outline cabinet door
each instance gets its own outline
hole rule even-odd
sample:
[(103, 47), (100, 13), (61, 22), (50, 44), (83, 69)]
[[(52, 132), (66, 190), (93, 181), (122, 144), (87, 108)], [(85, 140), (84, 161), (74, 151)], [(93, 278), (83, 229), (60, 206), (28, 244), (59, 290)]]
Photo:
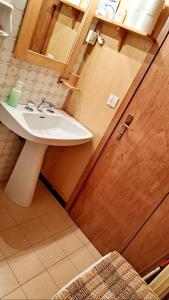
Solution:
[[(71, 211), (71, 216), (96, 247), (103, 254), (115, 250), (122, 252), (128, 245), (152, 213), (169, 190), (169, 182), (168, 178), (169, 170), (169, 70), (169, 36), (161, 48), (153, 63), (116, 129), (112, 135), (86, 182), (82, 188), (76, 202)], [(124, 124), (130, 114), (134, 118), (129, 128), (125, 132), (121, 139), (116, 138), (124, 127), (123, 122)]]
[(156, 265), (161, 261), (169, 257), (169, 196), (167, 196), (163, 202), (148, 221), (139, 232), (136, 237), (130, 244), (123, 253), (124, 257), (135, 267), (138, 272), (143, 273)]

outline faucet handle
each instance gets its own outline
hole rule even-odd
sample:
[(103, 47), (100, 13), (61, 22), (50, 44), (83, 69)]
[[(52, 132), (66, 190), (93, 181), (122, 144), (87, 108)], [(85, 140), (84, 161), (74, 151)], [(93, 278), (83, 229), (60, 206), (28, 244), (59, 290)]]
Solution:
[(29, 111), (33, 111), (34, 109), (35, 103), (32, 101), (28, 101), (26, 105), (25, 104), (25, 109)]
[(53, 103), (49, 102), (47, 102), (49, 105), (49, 107), (54, 108), (55, 108), (55, 105)]
[(55, 105), (53, 103), (47, 102), (49, 106), (48, 105), (47, 111), (51, 113), (52, 113), (56, 112), (54, 111), (55, 109)]

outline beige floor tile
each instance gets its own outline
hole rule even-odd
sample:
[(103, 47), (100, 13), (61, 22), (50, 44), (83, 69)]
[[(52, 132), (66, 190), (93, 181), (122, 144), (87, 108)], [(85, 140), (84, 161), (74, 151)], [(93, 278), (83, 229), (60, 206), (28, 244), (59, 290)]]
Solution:
[(38, 219), (34, 219), (26, 223), (20, 225), (20, 227), (23, 232), (30, 243), (32, 245), (50, 236), (51, 235), (50, 233), (39, 218)]
[(21, 230), (20, 230), (18, 226), (16, 226), (2, 232), (0, 232), (0, 248), (4, 256), (7, 257), (13, 255), (19, 251), (29, 247), (29, 245)]
[(0, 231), (4, 230), (16, 225), (16, 223), (15, 222), (6, 208), (1, 208), (0, 211)]
[(67, 212), (67, 211), (62, 208), (62, 212), (60, 214), (70, 228), (70, 226), (75, 226), (76, 225)]
[(55, 235), (55, 238), (58, 242), (60, 246), (66, 254), (67, 255), (71, 254), (72, 253), (82, 247), (83, 245), (82, 243), (75, 234), (73, 230), (69, 228)]
[(1, 299), (4, 300), (23, 300), (27, 299), (27, 298), (22, 289), (23, 288), (18, 288), (12, 292)]
[(98, 250), (94, 247), (92, 243), (90, 243), (86, 245), (86, 247), (91, 254), (95, 260), (99, 260), (102, 256)]
[(73, 278), (76, 276), (77, 276), (78, 272), (72, 263), (66, 258), (56, 264), (50, 268), (49, 267), (48, 271), (56, 283), (59, 288), (61, 288), (66, 284)]
[(81, 248), (69, 256), (69, 258), (79, 272), (81, 272), (85, 270), (85, 269), (89, 267), (96, 261), (87, 249), (88, 248), (82, 247), (84, 248)]
[(42, 216), (43, 215), (55, 211), (53, 210), (58, 210), (62, 209), (61, 205), (59, 204), (53, 196), (41, 182), (38, 182), (38, 183), (32, 206), (35, 212), (38, 216)]
[(90, 243), (90, 242), (82, 231), (75, 225), (72, 227), (71, 227), (75, 234), (81, 241), (84, 245), (85, 245), (89, 243)]
[(10, 268), (5, 260), (4, 260), (0, 262), (0, 298), (4, 296), (12, 291), (18, 287), (19, 285), (15, 277)]
[(8, 206), (15, 205), (13, 204), (15, 203), (10, 200), (9, 199), (7, 195), (6, 194), (3, 189), (0, 188), (0, 194), (1, 204), (2, 202), (5, 207), (10, 207)]
[(25, 284), (22, 287), (24, 291), (28, 298), (29, 299), (38, 299), (49, 300), (58, 290), (58, 288), (47, 272), (45, 271), (34, 278), (30, 281), (29, 281)]
[(62, 218), (61, 217), (58, 212), (52, 212), (54, 213), (50, 213), (45, 215), (41, 217), (40, 217), (42, 221), (46, 226), (52, 235), (53, 234), (54, 234), (63, 230), (67, 228), (68, 226), (64, 219)]
[(34, 245), (33, 246), (34, 249), (39, 258), (46, 268), (47, 268), (55, 264), (59, 261), (65, 258), (65, 254), (53, 237), (51, 237), (49, 238), (44, 240)]
[(31, 208), (33, 207), (29, 207), (27, 208), (16, 205), (12, 205), (8, 207), (9, 210), (11, 214), (15, 220), (17, 224), (21, 224), (26, 222), (32, 219), (37, 217), (33, 209)]
[(19, 253), (12, 256), (7, 259), (9, 264), (20, 284), (22, 284), (31, 279), (40, 273), (44, 270), (44, 268), (40, 261), (34, 252), (30, 248), (25, 250), (19, 252)]
[(1, 252), (0, 250), (0, 261), (4, 259), (4, 257), (2, 253)]

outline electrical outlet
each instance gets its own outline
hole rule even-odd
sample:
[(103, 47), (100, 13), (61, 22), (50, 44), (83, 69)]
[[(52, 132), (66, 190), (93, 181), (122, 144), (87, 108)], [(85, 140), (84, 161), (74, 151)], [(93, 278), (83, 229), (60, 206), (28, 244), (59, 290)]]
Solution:
[(115, 95), (111, 94), (108, 99), (107, 104), (108, 105), (113, 108), (115, 108), (117, 106), (119, 99), (119, 97)]
[(95, 30), (90, 29), (85, 40), (88, 44), (95, 45), (95, 44), (97, 41), (98, 36), (97, 32), (93, 31)]

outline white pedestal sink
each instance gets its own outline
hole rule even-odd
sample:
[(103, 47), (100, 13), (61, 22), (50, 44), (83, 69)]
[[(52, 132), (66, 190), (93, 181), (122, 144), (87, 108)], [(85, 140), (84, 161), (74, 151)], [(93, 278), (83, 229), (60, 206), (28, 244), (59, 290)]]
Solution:
[(85, 143), (91, 140), (93, 136), (86, 128), (68, 114), (61, 110), (55, 110), (55, 114), (35, 112), (27, 112), (23, 105), (18, 105), (16, 109), (4, 102), (0, 102), (0, 121), (11, 130), (20, 136), (26, 139), (25, 144), (16, 164), (11, 176), (5, 188), (5, 192), (11, 200), (19, 205), (26, 207), (30, 206), (32, 201), (40, 171), (46, 149), (47, 149), (48, 145), (61, 146), (71, 146)]

